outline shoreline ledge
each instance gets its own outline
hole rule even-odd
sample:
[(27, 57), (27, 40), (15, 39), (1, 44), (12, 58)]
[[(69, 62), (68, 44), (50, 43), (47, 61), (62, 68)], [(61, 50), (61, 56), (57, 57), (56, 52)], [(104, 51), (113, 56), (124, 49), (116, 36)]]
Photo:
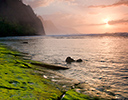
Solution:
[[(83, 82), (82, 84), (78, 81), (73, 79), (66, 78), (62, 75), (50, 69), (61, 70), (67, 70), (70, 68), (63, 66), (59, 66), (47, 64), (35, 61), (30, 60), (26, 60), (22, 57), (25, 55), (21, 53), (10, 49), (10, 47), (5, 46), (7, 45), (0, 44), (0, 100), (19, 100), (17, 99), (26, 100), (72, 100), (112, 100), (111, 96), (110, 98), (109, 96), (104, 98), (104, 95), (103, 97), (101, 96), (93, 95), (93, 93), (88, 92), (84, 94), (80, 93), (80, 89), (81, 90), (83, 91), (84, 89), (81, 85), (85, 85)], [(88, 89), (92, 88), (90, 86), (86, 84), (86, 89), (90, 90)], [(45, 68), (48, 67), (49, 69)], [(94, 92), (96, 91), (91, 91)]]
[(48, 69), (59, 70), (63, 70), (70, 69), (68, 67), (64, 66), (55, 65), (49, 64), (38, 62), (31, 62), (32, 66), (33, 65), (44, 67)]

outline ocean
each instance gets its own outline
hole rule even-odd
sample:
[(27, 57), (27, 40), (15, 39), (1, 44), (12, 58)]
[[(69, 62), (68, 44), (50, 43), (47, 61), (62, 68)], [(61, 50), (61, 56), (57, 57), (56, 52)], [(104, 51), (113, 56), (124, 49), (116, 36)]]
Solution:
[[(57, 71), (66, 77), (78, 80), (81, 82), (86, 82), (97, 87), (101, 86), (107, 86), (111, 87), (111, 91), (115, 93), (117, 95), (123, 98), (128, 98), (128, 37), (118, 36), (107, 36), (89, 35), (61, 35), (57, 35), (53, 36), (32, 36), (12, 37), (8, 37), (0, 38), (0, 42), (6, 44), (14, 49), (28, 54), (31, 55), (31, 59), (34, 60), (57, 65), (66, 66), (70, 68), (67, 70), (59, 70)], [(68, 56), (69, 58), (69, 56), (76, 60), (78, 59), (82, 59), (84, 61), (80, 63), (76, 62), (69, 64), (68, 65), (65, 61)]]

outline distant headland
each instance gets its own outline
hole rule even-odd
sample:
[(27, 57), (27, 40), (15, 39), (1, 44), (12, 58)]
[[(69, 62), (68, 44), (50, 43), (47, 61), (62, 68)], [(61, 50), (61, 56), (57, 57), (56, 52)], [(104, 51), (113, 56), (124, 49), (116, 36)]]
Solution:
[(43, 25), (39, 18), (37, 16), (29, 5), (27, 5), (23, 4), (22, 0), (0, 0), (0, 37), (9, 36), (22, 36), (39, 35), (45, 35), (45, 33)]

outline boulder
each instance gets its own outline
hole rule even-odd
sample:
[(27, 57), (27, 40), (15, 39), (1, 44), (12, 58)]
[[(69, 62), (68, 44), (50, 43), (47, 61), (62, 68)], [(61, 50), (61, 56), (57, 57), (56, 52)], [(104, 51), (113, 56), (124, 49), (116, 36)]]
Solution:
[(82, 59), (78, 59), (78, 60), (75, 61), (77, 62), (82, 62)]
[(73, 62), (75, 62), (75, 60), (70, 57), (67, 57), (65, 61), (69, 64)]
[(21, 42), (24, 44), (28, 44), (28, 42)]

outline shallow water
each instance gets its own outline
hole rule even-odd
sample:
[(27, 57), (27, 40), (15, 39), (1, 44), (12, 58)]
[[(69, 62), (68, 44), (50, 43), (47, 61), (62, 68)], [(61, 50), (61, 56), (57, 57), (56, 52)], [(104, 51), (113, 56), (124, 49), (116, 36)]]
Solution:
[[(0, 38), (0, 42), (7, 44), (13, 48), (14, 49), (27, 53), (31, 55), (33, 60), (41, 61), (53, 64), (59, 64), (61, 65), (70, 67), (70, 69), (68, 70), (59, 70), (60, 73), (67, 77), (73, 78), (78, 80), (82, 82), (87, 82), (98, 87), (102, 85), (103, 86), (109, 86), (114, 93), (118, 96), (122, 97), (123, 98), (127, 98), (128, 96), (128, 38), (124, 37), (105, 36), (99, 37), (101, 36), (31, 36), (29, 37), (12, 37)], [(70, 56), (75, 59), (77, 59), (81, 58), (83, 61), (82, 63), (78, 63), (66, 64), (65, 61), (66, 57), (67, 57)], [(24, 42), (29, 42), (27, 43), (22, 43)]]

